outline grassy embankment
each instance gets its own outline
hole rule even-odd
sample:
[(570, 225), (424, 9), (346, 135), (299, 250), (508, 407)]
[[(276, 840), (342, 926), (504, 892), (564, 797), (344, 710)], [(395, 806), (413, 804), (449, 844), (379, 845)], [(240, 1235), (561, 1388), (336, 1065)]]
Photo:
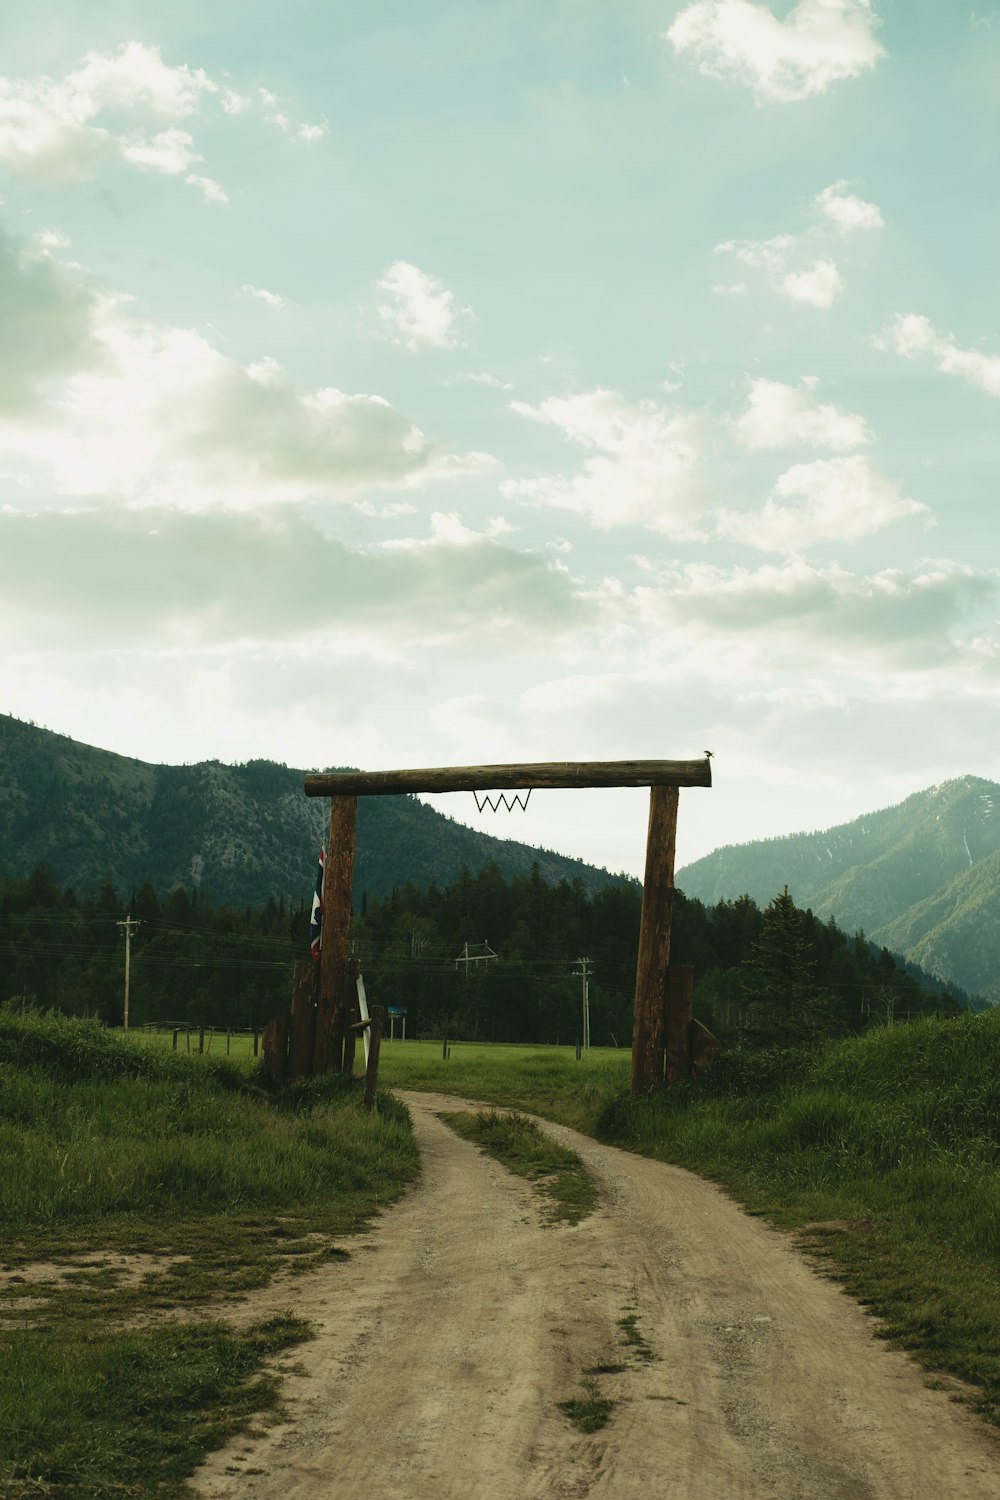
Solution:
[(882, 1029), (808, 1053), (728, 1053), (704, 1083), (677, 1086), (645, 1102), (627, 1099), (628, 1059), (624, 1052), (592, 1052), (577, 1064), (571, 1050), (455, 1045), (451, 1061), (442, 1061), (440, 1044), (396, 1044), (383, 1048), (383, 1080), (396, 1086), (441, 1090), (551, 1117), (621, 1146), (685, 1166), (726, 1186), (748, 1209), (801, 1234), (801, 1243), (880, 1318), (879, 1333), (910, 1352), (928, 1371), (953, 1376), (972, 1387), (967, 1399), (988, 1419), (1000, 1424), (1000, 1300), (997, 1296), (997, 1258), (1000, 1251), (1000, 1011)]
[[(310, 1334), (307, 1322), (290, 1312), (247, 1326), (224, 1315), (247, 1291), (348, 1254), (340, 1241), (401, 1192), (418, 1163), (406, 1110), (385, 1096), (375, 1117), (360, 1111), (359, 1088), (336, 1078), (300, 1085), (276, 1099), (263, 1093), (249, 1064), (172, 1056), (133, 1045), (86, 1023), (0, 1016), (0, 1326), (5, 1355), (0, 1360), (0, 1493), (8, 1500), (56, 1494), (69, 1500), (116, 1496), (178, 1495), (203, 1453), (277, 1409), (280, 1378), (274, 1358)], [(288, 1306), (296, 1302), (296, 1282), (288, 1279)]]

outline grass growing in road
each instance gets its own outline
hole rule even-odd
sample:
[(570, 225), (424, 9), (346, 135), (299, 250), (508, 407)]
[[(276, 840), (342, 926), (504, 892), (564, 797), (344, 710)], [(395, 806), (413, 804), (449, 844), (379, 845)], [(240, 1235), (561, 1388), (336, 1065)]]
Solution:
[(623, 1343), (631, 1349), (637, 1358), (645, 1362), (651, 1362), (654, 1358), (653, 1351), (638, 1326), (638, 1314), (633, 1310), (625, 1312), (618, 1321), (618, 1325)]
[(271, 1365), (278, 1351), (308, 1335), (308, 1324), (290, 1313), (249, 1328), (234, 1328), (223, 1319), (227, 1304), (277, 1277), (287, 1279), (289, 1308), (297, 1301), (296, 1274), (348, 1253), (339, 1241), (399, 1195), (418, 1165), (407, 1112), (386, 1095), (376, 1116), (361, 1111), (360, 1088), (341, 1078), (315, 1079), (271, 1097), (250, 1065), (177, 1057), (121, 1040), (88, 1023), (0, 1015), (0, 1234), (0, 1320), (6, 1352), (0, 1363), (0, 1494), (21, 1500), (55, 1491), (74, 1500), (125, 1493), (138, 1497), (172, 1492), (201, 1456), (260, 1412), (274, 1411), (279, 1385)]
[(536, 1123), (515, 1112), (485, 1111), (444, 1113), (440, 1117), (459, 1134), (479, 1145), (510, 1170), (532, 1182), (547, 1199), (549, 1221), (576, 1224), (591, 1212), (597, 1201), (597, 1188), (578, 1155), (548, 1138)]
[(564, 1413), (572, 1424), (585, 1433), (592, 1433), (601, 1429), (608, 1424), (615, 1402), (601, 1394), (595, 1378), (586, 1375), (581, 1382), (583, 1392), (580, 1396), (557, 1403), (558, 1409)]
[(996, 1294), (996, 1255), (1000, 1237), (1000, 1011), (886, 1027), (809, 1052), (728, 1052), (704, 1082), (678, 1085), (647, 1100), (629, 1100), (627, 1054), (595, 1049), (576, 1064), (572, 1050), (455, 1046), (452, 1062), (441, 1061), (439, 1043), (389, 1047), (384, 1073), (401, 1086), (444, 1090), (547, 1115), (612, 1143), (689, 1168), (722, 1184), (752, 1210), (791, 1231), (880, 1319), (879, 1334), (908, 1351), (930, 1371), (946, 1372), (973, 1387), (971, 1402), (987, 1419), (1000, 1424), (1000, 1308)]

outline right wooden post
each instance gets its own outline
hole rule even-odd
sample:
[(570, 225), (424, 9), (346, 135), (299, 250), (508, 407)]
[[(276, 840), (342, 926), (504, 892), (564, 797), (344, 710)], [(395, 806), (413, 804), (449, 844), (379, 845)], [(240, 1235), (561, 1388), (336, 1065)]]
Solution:
[(692, 1073), (692, 1011), (694, 972), (693, 965), (670, 965), (668, 976), (666, 1020), (666, 1067), (665, 1080), (667, 1085), (689, 1079)]
[(677, 786), (653, 786), (650, 790), (650, 805), (636, 980), (632, 1053), (631, 1096), (639, 1098), (663, 1087), (666, 1038), (666, 997), (669, 965), (677, 817), (679, 794)]

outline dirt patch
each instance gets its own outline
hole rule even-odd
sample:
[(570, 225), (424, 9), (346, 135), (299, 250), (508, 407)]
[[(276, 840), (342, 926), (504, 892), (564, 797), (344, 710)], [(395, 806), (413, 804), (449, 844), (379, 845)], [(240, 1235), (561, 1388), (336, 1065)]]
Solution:
[[(470, 1106), (465, 1100), (406, 1094), (423, 1158), (422, 1180), (369, 1234), (353, 1242), (351, 1260), (308, 1273), (294, 1284), (294, 1311), (313, 1320), (318, 1336), (284, 1360), (286, 1422), (216, 1453), (195, 1478), (196, 1493), (214, 1500), (511, 1500), (593, 1496), (611, 1500), (667, 1495), (686, 1500), (824, 1500), (1000, 1500), (1000, 1442), (902, 1355), (879, 1343), (863, 1310), (815, 1270), (783, 1235), (745, 1214), (716, 1187), (677, 1168), (602, 1146), (560, 1126), (543, 1127), (581, 1156), (601, 1187), (602, 1206), (575, 1227), (544, 1228), (530, 1188), (447, 1129), (433, 1112)], [(606, 1426), (589, 1434), (574, 1429), (558, 1405), (578, 1398), (585, 1378), (612, 1404)], [(246, 1310), (257, 1316), (289, 1307), (288, 1283), (251, 1296)]]
[(0, 1295), (9, 1287), (23, 1285), (50, 1286), (90, 1280), (112, 1280), (121, 1287), (139, 1285), (149, 1276), (164, 1272), (188, 1259), (184, 1256), (160, 1256), (138, 1253), (97, 1252), (72, 1254), (55, 1260), (34, 1261), (11, 1267), (0, 1267)]

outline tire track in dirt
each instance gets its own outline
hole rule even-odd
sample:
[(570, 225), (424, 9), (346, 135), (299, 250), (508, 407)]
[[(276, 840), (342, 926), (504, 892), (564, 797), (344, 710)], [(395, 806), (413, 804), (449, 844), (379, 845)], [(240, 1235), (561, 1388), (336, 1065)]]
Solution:
[[(211, 1457), (195, 1478), (197, 1494), (215, 1500), (531, 1500), (668, 1496), (673, 1500), (1000, 1500), (1000, 1441), (941, 1392), (926, 1389), (919, 1369), (875, 1339), (872, 1320), (797, 1254), (780, 1234), (746, 1215), (718, 1189), (687, 1172), (605, 1146), (543, 1121), (542, 1128), (581, 1155), (602, 1188), (602, 1207), (577, 1226), (543, 1227), (531, 1189), (440, 1123), (434, 1112), (470, 1104), (444, 1095), (406, 1094), (422, 1156), (422, 1180), (353, 1247), (352, 1258), (275, 1287), (250, 1305), (253, 1316), (290, 1305), (314, 1320), (318, 1337), (294, 1352), (284, 1391), (289, 1420), (255, 1440), (240, 1439)], [(607, 1428), (587, 1436), (573, 1430), (555, 1403), (579, 1394), (582, 1373), (592, 1365), (627, 1361), (624, 1372), (600, 1377), (601, 1391), (617, 1402)], [(654, 1357), (630, 1357), (618, 1321), (631, 1314)]]

